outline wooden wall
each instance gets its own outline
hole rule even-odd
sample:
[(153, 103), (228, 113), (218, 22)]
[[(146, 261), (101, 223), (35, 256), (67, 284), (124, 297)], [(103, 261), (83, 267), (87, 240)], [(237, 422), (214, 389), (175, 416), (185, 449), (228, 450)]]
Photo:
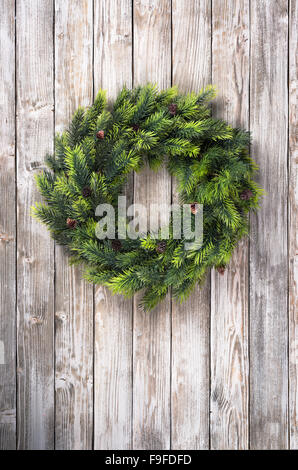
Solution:
[[(0, 357), (0, 449), (277, 449), (298, 448), (298, 374), (297, 147), (297, 0), (0, 0), (0, 202), (0, 353), (4, 348), (4, 357)], [(251, 236), (239, 245), (224, 276), (212, 271), (203, 289), (198, 289), (183, 306), (172, 303), (170, 295), (149, 315), (138, 310), (138, 299), (128, 300), (112, 296), (106, 289), (83, 282), (79, 268), (69, 267), (60, 247), (54, 245), (45, 229), (30, 217), (30, 207), (39, 197), (34, 184), (34, 174), (44, 167), (45, 152), (53, 150), (54, 133), (63, 129), (77, 105), (89, 105), (100, 87), (106, 88), (113, 99), (122, 85), (134, 86), (148, 81), (156, 82), (161, 88), (176, 84), (184, 91), (197, 90), (211, 82), (218, 87), (218, 96), (213, 105), (214, 114), (251, 131), (253, 135), (252, 154), (260, 166), (258, 180), (267, 192), (259, 212), (251, 216)], [(175, 199), (175, 184), (164, 170), (157, 175), (147, 169), (130, 181), (126, 192), (132, 201), (145, 203)]]

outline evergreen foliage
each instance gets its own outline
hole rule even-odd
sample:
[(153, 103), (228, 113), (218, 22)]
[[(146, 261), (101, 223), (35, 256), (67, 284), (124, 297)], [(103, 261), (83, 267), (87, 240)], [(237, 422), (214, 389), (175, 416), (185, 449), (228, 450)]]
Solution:
[[(150, 84), (132, 90), (123, 87), (113, 106), (108, 107), (104, 91), (99, 92), (93, 105), (86, 110), (78, 109), (66, 131), (56, 137), (55, 154), (47, 156), (47, 164), (51, 171), (44, 171), (36, 177), (38, 187), (44, 199), (44, 203), (38, 203), (33, 209), (34, 215), (49, 228), (53, 237), (58, 243), (66, 246), (71, 256), (71, 262), (84, 263), (86, 279), (109, 287), (113, 293), (130, 296), (141, 289), (145, 290), (142, 302), (145, 309), (153, 309), (171, 288), (173, 297), (183, 301), (198, 282), (202, 283), (208, 269), (215, 266), (221, 273), (227, 264), (238, 241), (248, 233), (248, 212), (257, 208), (262, 191), (253, 179), (257, 167), (249, 155), (250, 134), (240, 129), (234, 129), (221, 120), (212, 118), (208, 103), (215, 95), (214, 89), (210, 86), (198, 93), (181, 94), (176, 87), (161, 91)], [(118, 195), (122, 193), (129, 173), (140, 170), (146, 161), (155, 171), (166, 160), (169, 172), (178, 181), (178, 190), (181, 203), (192, 205), (194, 201), (204, 205), (203, 247), (186, 250), (183, 239), (177, 240), (171, 238), (165, 243), (148, 235), (136, 240), (126, 239), (116, 246), (111, 240), (98, 240), (95, 233), (97, 218), (94, 213), (97, 205), (102, 203), (117, 204)]]

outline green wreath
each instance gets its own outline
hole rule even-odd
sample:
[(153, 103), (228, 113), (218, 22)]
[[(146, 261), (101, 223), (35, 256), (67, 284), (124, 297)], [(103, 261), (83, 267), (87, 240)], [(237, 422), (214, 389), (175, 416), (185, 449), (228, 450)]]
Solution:
[[(49, 228), (54, 239), (60, 244), (66, 246), (73, 263), (84, 263), (86, 280), (109, 287), (113, 293), (131, 296), (140, 290), (144, 290), (142, 304), (145, 309), (152, 309), (171, 289), (173, 297), (183, 301), (197, 284), (202, 283), (209, 268), (214, 267), (223, 272), (238, 241), (248, 233), (248, 214), (251, 209), (256, 209), (262, 191), (253, 179), (256, 166), (249, 156), (250, 133), (239, 129), (234, 129), (221, 120), (212, 118), (208, 103), (215, 95), (214, 89), (210, 86), (198, 93), (180, 94), (176, 86), (160, 92), (155, 86), (148, 85), (130, 90), (124, 87), (113, 105), (107, 106), (104, 92), (100, 91), (91, 107), (77, 110), (68, 129), (55, 139), (55, 155), (47, 155), (47, 164), (50, 169), (44, 171), (36, 177), (38, 187), (46, 203), (37, 203), (33, 210), (34, 215)], [(116, 225), (116, 239), (99, 240), (95, 233), (98, 219), (95, 215), (96, 206), (105, 203), (110, 204), (117, 209), (118, 196), (122, 194), (129, 174), (140, 170), (146, 161), (154, 171), (165, 161), (170, 174), (177, 179), (180, 204), (188, 204), (194, 218), (198, 202), (203, 205), (203, 241), (201, 246), (194, 242), (191, 249), (186, 249), (184, 239), (174, 239), (171, 220), (169, 238), (165, 240), (148, 233), (137, 239), (119, 239)]]

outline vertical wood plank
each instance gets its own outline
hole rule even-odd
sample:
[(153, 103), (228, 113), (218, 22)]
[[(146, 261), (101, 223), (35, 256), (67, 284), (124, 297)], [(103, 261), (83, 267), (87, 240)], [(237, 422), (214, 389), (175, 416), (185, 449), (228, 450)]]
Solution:
[[(172, 307), (172, 417), (172, 449), (208, 449), (209, 445), (209, 331), (210, 309), (210, 278), (202, 289), (198, 287), (183, 305), (173, 302)], [(211, 3), (207, 0), (173, 0), (172, 4), (173, 70), (173, 84), (178, 86), (181, 91), (197, 91), (211, 82)], [(173, 201), (177, 202), (175, 182), (173, 180)]]
[[(94, 389), (94, 449), (132, 449), (132, 301), (119, 296), (113, 296), (108, 289), (95, 286), (95, 324)], [(96, 94), (99, 88), (107, 89), (108, 99), (115, 99), (117, 94), (124, 84), (131, 88), (132, 81), (132, 0), (105, 0), (104, 2), (96, 0), (94, 4), (94, 89)], [(131, 185), (127, 190), (128, 201), (132, 199), (132, 190)]]
[[(171, 305), (169, 296), (155, 309), (149, 313), (143, 313), (138, 307), (140, 296), (136, 296), (134, 302), (133, 361), (133, 449), (168, 449), (170, 445), (170, 384), (171, 340)], [(171, 0), (165, 0), (161, 2), (157, 0), (134, 0), (134, 85), (143, 84), (149, 81), (157, 83), (159, 87), (164, 88), (170, 86), (171, 82)], [(135, 184), (134, 188), (135, 202), (146, 204), (148, 208), (150, 203), (171, 203), (171, 180), (165, 168), (161, 169), (158, 174), (151, 171), (147, 168), (143, 170), (141, 174), (135, 175)]]
[(17, 288), (18, 330), (17, 334), (18, 350), (17, 354), (18, 360), (18, 449), (52, 449), (54, 445), (54, 362), (53, 357), (54, 281), (54, 267), (53, 244), (46, 229), (30, 216), (30, 207), (35, 201), (40, 199), (34, 183), (34, 173), (44, 166), (43, 160), (45, 153), (53, 150), (53, 3), (46, 0), (36, 0), (29, 2), (17, 1), (16, 16), (16, 33), (17, 39), (16, 60), (17, 82), (17, 248)]
[(266, 189), (267, 195), (262, 202), (261, 209), (257, 214), (251, 217), (252, 231), (250, 250), (250, 386), (250, 445), (252, 449), (283, 449), (288, 447), (288, 322), (287, 295), (288, 281), (287, 238), (287, 142), (288, 91), (287, 87), (288, 61), (287, 57), (288, 41), (288, 1), (284, 0), (251, 0), (251, 51), (250, 126), (253, 137), (252, 154), (256, 159), (260, 168), (259, 182)]
[(298, 184), (297, 180), (298, 166), (298, 154), (297, 121), (298, 114), (297, 105), (297, 80), (298, 60), (297, 37), (298, 11), (298, 4), (296, 0), (291, 0), (289, 14), (289, 322), (289, 351), (290, 355), (289, 360), (289, 396), (290, 400), (289, 404), (290, 408), (290, 449), (298, 449), (298, 255)]
[[(210, 404), (211, 410), (210, 437), (212, 449), (248, 449), (249, 422), (248, 413), (249, 389), (248, 337), (248, 243), (245, 239), (238, 246), (223, 276), (212, 269), (211, 280), (211, 377)], [(212, 79), (219, 93), (214, 105), (214, 114), (233, 125), (245, 128), (249, 128), (249, 0), (214, 0), (212, 4)]]
[[(93, 436), (93, 286), (83, 281), (81, 269), (74, 267), (69, 267), (68, 260), (61, 247), (56, 246), (56, 268), (55, 311), (56, 339), (55, 345), (56, 369), (56, 449), (91, 449)], [(55, 130), (60, 133), (69, 122), (72, 114), (78, 106), (85, 106), (91, 104), (93, 95), (93, 72), (92, 68), (93, 46), (93, 5), (91, 0), (56, 0), (55, 5)]]
[(15, 1), (5, 0), (0, 5), (0, 61), (2, 65), (0, 69), (0, 113), (2, 117), (0, 124), (0, 133), (1, 137), (0, 148), (0, 199), (1, 203), (0, 220), (0, 450), (14, 450), (16, 446), (16, 336), (15, 332), (16, 322), (16, 291), (15, 286), (16, 268), (16, 252), (15, 181), (15, 19)]

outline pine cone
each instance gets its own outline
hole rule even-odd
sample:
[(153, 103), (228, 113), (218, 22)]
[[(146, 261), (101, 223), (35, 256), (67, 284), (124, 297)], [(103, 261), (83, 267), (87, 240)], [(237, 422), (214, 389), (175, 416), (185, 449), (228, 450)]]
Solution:
[(77, 224), (77, 221), (75, 219), (67, 218), (67, 221), (66, 222), (68, 227), (72, 229), (76, 228)]
[(177, 111), (177, 104), (173, 103), (171, 103), (168, 108), (169, 109), (169, 113), (173, 116), (176, 115)]
[(132, 128), (136, 133), (140, 128), (140, 126), (138, 124), (134, 124), (132, 127)]
[(225, 271), (225, 267), (223, 266), (221, 266), (217, 268), (217, 271), (220, 273), (218, 274), (224, 275)]
[(249, 200), (253, 195), (252, 191), (249, 189), (244, 190), (241, 194), (240, 197), (243, 200)]
[(104, 136), (105, 134), (103, 130), (99, 130), (96, 134), (96, 137), (99, 139), (104, 139)]
[(190, 205), (190, 206), (192, 214), (196, 214), (198, 210), (197, 205), (199, 203), (195, 202)]
[(167, 245), (168, 244), (164, 241), (162, 241), (157, 244), (156, 249), (157, 253), (161, 254), (161, 253), (165, 252)]
[(114, 240), (112, 240), (111, 245), (113, 250), (116, 251), (116, 252), (121, 250), (122, 246), (122, 244), (120, 240), (116, 239)]
[(88, 198), (86, 197), (90, 197), (92, 192), (90, 187), (86, 186), (82, 189), (82, 193), (83, 197)]

